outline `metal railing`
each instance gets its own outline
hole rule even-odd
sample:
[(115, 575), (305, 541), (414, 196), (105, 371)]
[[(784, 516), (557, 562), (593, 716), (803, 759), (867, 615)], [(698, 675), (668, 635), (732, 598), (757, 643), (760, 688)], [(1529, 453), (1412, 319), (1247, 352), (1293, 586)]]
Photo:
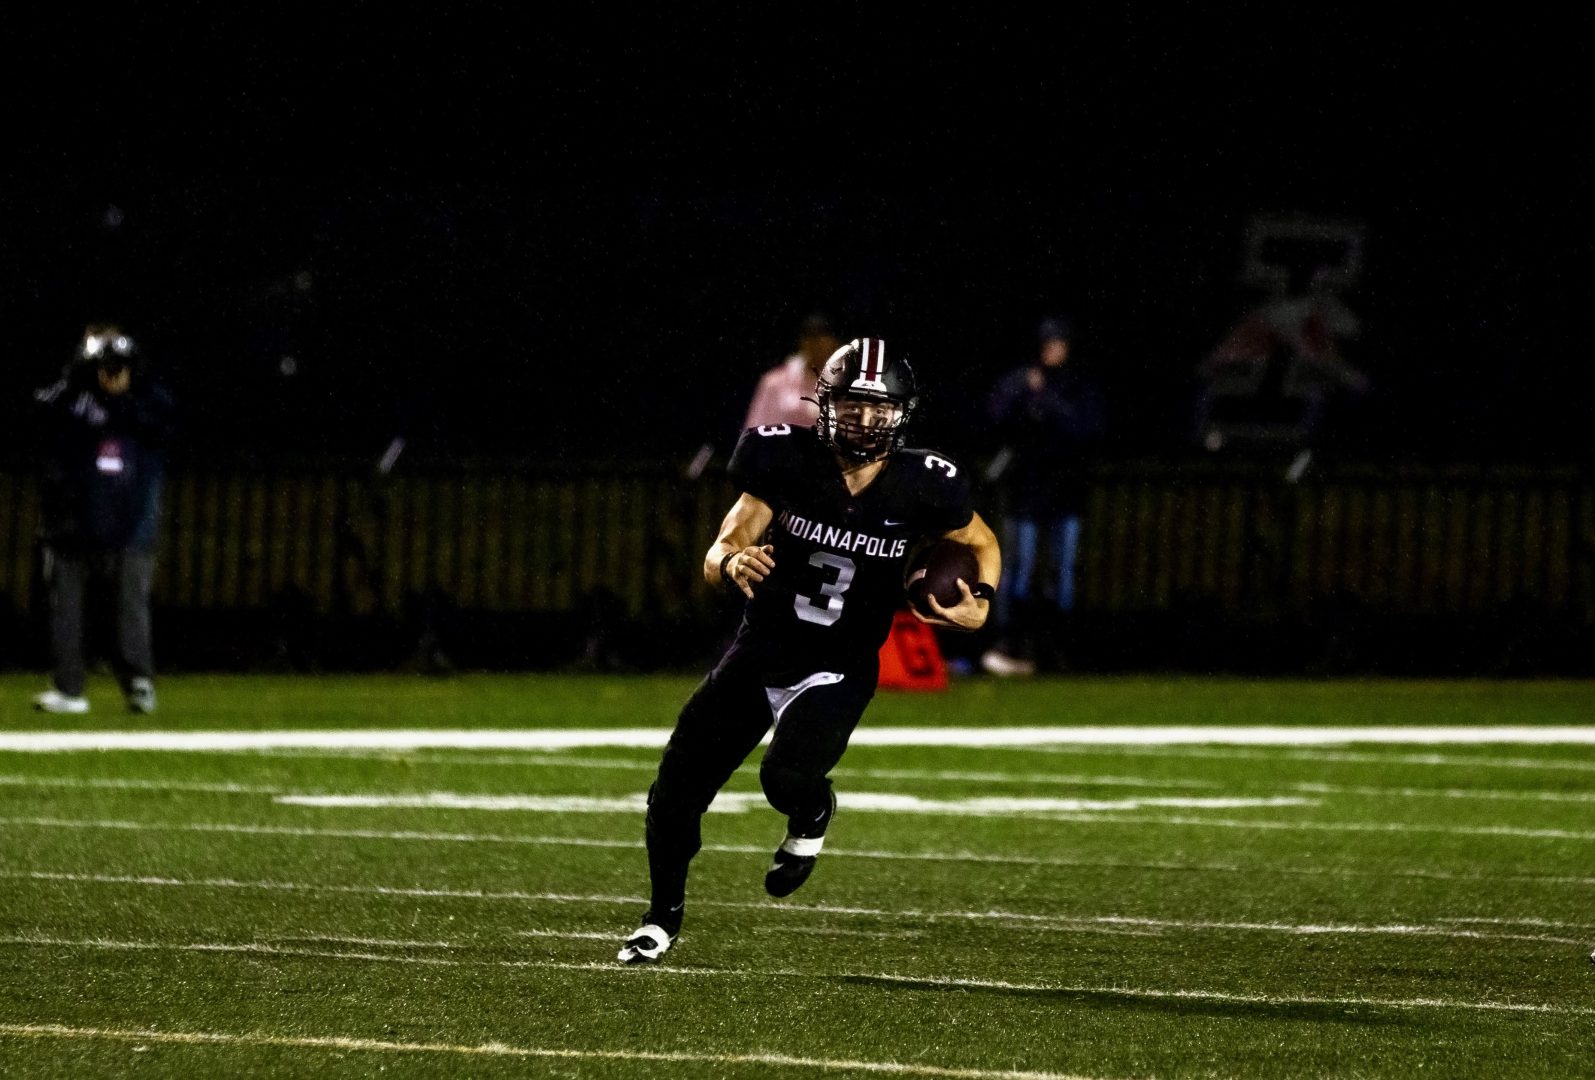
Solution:
[[(699, 560), (735, 494), (722, 475), (690, 482), (661, 465), (578, 469), (493, 467), (382, 478), (334, 468), (265, 471), (185, 469), (168, 481), (155, 601), (168, 609), (251, 611), (294, 593), (318, 613), (392, 613), (417, 594), (440, 594), (464, 611), (570, 613), (597, 589), (614, 596), (630, 618), (693, 619), (720, 610), (699, 576)], [(1105, 615), (1162, 611), (1193, 601), (1252, 618), (1293, 618), (1325, 598), (1350, 597), (1401, 615), (1475, 612), (1507, 603), (1574, 613), (1595, 623), (1595, 492), (1580, 470), (1449, 468), (1348, 468), (1285, 484), (1276, 472), (1219, 463), (1118, 462), (1092, 471), (1079, 566), (1078, 608)], [(37, 481), (14, 468), (0, 473), (0, 603), (26, 613), (36, 602)]]
[(1402, 614), (1461, 613), (1517, 602), (1558, 609), (1576, 604), (1591, 619), (1591, 553), (1595, 548), (1595, 502), (1589, 485), (1577, 470), (1393, 469), (1350, 468), (1289, 485), (1272, 472), (1239, 468), (1165, 467), (1143, 464), (1106, 467), (1093, 481), (1082, 546), (1081, 606), (1109, 612), (1166, 608), (1178, 598), (1201, 598), (1230, 610), (1261, 616), (1299, 614), (1325, 598), (1351, 598)]

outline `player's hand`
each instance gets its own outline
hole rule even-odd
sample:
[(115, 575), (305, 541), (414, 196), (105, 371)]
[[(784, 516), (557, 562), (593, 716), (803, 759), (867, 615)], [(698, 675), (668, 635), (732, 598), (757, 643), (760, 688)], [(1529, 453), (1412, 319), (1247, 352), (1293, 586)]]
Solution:
[(936, 617), (927, 616), (911, 606), (910, 610), (919, 621), (928, 625), (939, 626), (964, 632), (972, 632), (980, 629), (986, 621), (989, 613), (990, 603), (974, 596), (967, 582), (960, 578), (957, 583), (962, 594), (960, 601), (951, 607), (942, 606), (934, 595), (928, 595), (926, 599)]
[(727, 575), (747, 598), (753, 599), (753, 586), (765, 580), (775, 567), (772, 545), (746, 547), (735, 553), (728, 561), (725, 568)]

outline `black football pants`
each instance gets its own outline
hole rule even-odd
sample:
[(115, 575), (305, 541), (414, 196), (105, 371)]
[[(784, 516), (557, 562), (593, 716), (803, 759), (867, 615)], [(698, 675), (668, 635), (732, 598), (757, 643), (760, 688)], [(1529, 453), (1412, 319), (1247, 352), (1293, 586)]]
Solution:
[(701, 846), (701, 818), (714, 797), (774, 724), (775, 730), (760, 766), (761, 786), (770, 805), (789, 818), (794, 832), (823, 817), (830, 807), (832, 785), (828, 775), (842, 757), (852, 733), (875, 691), (878, 678), (875, 656), (862, 669), (772, 674), (758, 664), (737, 662), (736, 650), (703, 681), (682, 709), (649, 794), (646, 829), (651, 885), (651, 911), (660, 917), (683, 904), (689, 863)]

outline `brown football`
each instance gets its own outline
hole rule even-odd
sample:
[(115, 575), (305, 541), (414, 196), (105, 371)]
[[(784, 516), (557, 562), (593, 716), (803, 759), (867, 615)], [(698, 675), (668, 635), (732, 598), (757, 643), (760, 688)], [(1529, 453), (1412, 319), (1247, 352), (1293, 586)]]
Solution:
[(963, 598), (957, 582), (960, 578), (972, 588), (979, 580), (979, 565), (973, 547), (954, 541), (941, 539), (925, 547), (911, 561), (904, 583), (909, 602), (925, 616), (935, 615), (925, 598), (932, 593), (943, 607), (955, 606)]

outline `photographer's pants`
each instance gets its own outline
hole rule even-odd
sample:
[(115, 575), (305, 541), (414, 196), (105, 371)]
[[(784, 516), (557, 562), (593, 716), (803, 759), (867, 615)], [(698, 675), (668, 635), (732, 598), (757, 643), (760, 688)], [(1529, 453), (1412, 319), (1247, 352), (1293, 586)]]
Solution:
[(155, 557), (151, 552), (126, 550), (85, 555), (68, 554), (46, 547), (43, 570), (49, 591), (50, 638), (55, 689), (67, 696), (83, 696), (86, 674), (84, 645), (90, 605), (102, 597), (113, 605), (116, 644), (110, 658), (119, 682), (125, 692), (134, 678), (153, 678), (153, 662), (150, 599)]

